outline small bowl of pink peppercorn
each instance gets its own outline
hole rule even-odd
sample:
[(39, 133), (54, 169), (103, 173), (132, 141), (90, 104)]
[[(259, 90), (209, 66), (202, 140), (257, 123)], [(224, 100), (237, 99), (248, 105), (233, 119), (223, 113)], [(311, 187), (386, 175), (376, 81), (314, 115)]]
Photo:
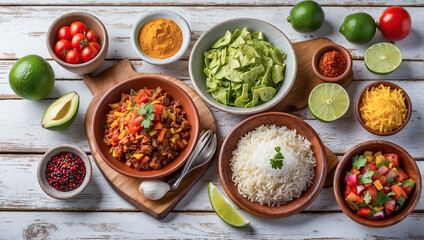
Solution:
[(67, 144), (54, 147), (45, 153), (39, 163), (37, 171), (37, 176), (40, 186), (45, 193), (51, 197), (62, 200), (74, 198), (82, 192), (88, 184), (91, 178), (92, 172), (91, 163), (86, 153), (81, 149), (75, 146)]

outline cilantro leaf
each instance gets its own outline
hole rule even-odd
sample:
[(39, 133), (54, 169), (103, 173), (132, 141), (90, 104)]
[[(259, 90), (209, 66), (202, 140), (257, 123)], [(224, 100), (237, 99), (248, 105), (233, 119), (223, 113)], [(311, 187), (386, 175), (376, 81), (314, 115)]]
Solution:
[(378, 168), (379, 168), (384, 165), (386, 165), (388, 167), (390, 164), (391, 163), (386, 160), (380, 162), (375, 166)]
[(283, 161), (284, 157), (280, 151), (281, 151), (281, 147), (275, 147), (276, 154), (275, 155), (271, 160), (270, 158), (270, 163), (272, 168), (275, 169), (281, 169), (283, 165)]
[(108, 129), (108, 125), (105, 121), (105, 124), (104, 122), (102, 126), (104, 129)]
[(362, 155), (355, 155), (352, 159), (352, 166), (355, 168), (359, 170), (362, 166), (363, 168), (367, 162), (366, 158)]
[(348, 202), (352, 204), (357, 211), (359, 211), (359, 204), (352, 201), (353, 200), (348, 199)]
[(400, 196), (399, 200), (396, 202), (399, 204), (395, 209), (395, 211), (397, 211), (402, 207), (406, 200), (403, 196)]
[(392, 183), (394, 180), (393, 176), (391, 174), (387, 174), (386, 178), (387, 177), (386, 183), (387, 182), (388, 183)]
[(400, 182), (393, 182), (391, 183), (392, 187), (394, 185), (402, 185), (402, 183)]
[(135, 101), (131, 103), (131, 107), (133, 107), (137, 104), (136, 103)]
[(372, 205), (375, 206), (382, 205), (391, 199), (388, 195), (381, 191), (379, 191), (378, 190), (377, 195), (375, 200), (377, 201)]
[(392, 191), (387, 194), (388, 198), (390, 196), (395, 196), (396, 195), (395, 192)]
[(379, 174), (376, 170), (376, 172), (374, 172), (374, 175), (377, 177), (381, 177), (380, 172)]
[(366, 172), (365, 173), (358, 176), (359, 178), (359, 184), (361, 184), (372, 183), (372, 179), (371, 178), (374, 174), (374, 172), (370, 170), (366, 170), (368, 171)]
[(149, 129), (153, 120), (154, 120), (155, 114), (154, 115), (155, 110), (154, 106), (151, 104), (148, 103), (144, 105), (140, 107), (140, 108), (137, 112), (137, 114), (142, 115), (144, 115), (144, 119), (145, 120), (141, 121), (141, 126), (145, 129)]
[(371, 200), (371, 197), (369, 191), (367, 191), (364, 197), (364, 200), (366, 204), (369, 204)]
[(352, 175), (353, 173), (349, 171), (346, 171), (346, 175)]
[(415, 181), (409, 178), (409, 179), (406, 180), (402, 182), (402, 186), (405, 187), (414, 187), (415, 185)]

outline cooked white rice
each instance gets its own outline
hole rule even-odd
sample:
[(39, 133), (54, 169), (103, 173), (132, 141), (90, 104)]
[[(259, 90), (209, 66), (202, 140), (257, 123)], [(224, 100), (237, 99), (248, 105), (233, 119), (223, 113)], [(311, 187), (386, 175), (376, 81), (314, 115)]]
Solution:
[[(263, 205), (276, 206), (287, 203), (301, 196), (302, 192), (306, 190), (312, 184), (314, 176), (314, 168), (316, 165), (316, 161), (310, 146), (310, 142), (302, 136), (284, 126), (280, 127), (273, 125), (263, 125), (249, 132), (240, 139), (237, 144), (237, 148), (233, 151), (233, 155), (230, 164), (232, 172), (232, 180), (237, 185), (239, 193), (253, 202), (258, 202)], [(273, 169), (269, 161), (275, 156), (276, 152), (274, 148), (278, 146), (281, 147), (281, 152), (284, 156), (282, 169)]]

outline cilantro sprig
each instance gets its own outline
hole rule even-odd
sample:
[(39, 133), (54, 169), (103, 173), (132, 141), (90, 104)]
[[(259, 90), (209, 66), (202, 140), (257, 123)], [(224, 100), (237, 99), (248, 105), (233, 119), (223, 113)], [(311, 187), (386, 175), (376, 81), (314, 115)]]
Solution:
[(352, 159), (352, 166), (355, 168), (359, 170), (362, 166), (363, 168), (367, 162), (366, 158), (362, 155), (355, 155)]
[(368, 171), (366, 172), (365, 173), (358, 176), (359, 184), (364, 184), (371, 183), (373, 182), (371, 178), (374, 174), (374, 172), (370, 170), (366, 170)]
[(155, 116), (155, 109), (153, 105), (148, 103), (144, 105), (140, 107), (140, 108), (137, 112), (137, 114), (142, 115), (144, 115), (144, 119), (145, 120), (141, 121), (141, 125), (145, 130), (150, 128), (150, 127)]
[(274, 149), (276, 152), (275, 156), (271, 159), (270, 160), (271, 167), (274, 169), (281, 169), (283, 165), (283, 161), (284, 157), (281, 152), (281, 147), (275, 147)]

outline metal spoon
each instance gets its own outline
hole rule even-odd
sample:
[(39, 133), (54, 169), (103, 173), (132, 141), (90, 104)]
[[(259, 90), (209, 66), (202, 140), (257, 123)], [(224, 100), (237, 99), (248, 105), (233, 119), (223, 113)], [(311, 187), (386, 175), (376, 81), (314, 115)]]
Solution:
[(216, 151), (217, 141), (216, 134), (213, 133), (212, 130), (207, 130), (206, 132), (202, 131), (199, 138), (198, 142), (195, 148), (186, 163), (183, 169), (180, 174), (168, 181), (168, 183), (158, 180), (150, 180), (144, 181), (140, 184), (139, 189), (142, 194), (146, 197), (152, 200), (157, 200), (161, 198), (169, 191), (175, 191), (178, 187), (181, 181), (188, 173), (197, 168), (203, 165), (209, 161), (212, 157)]

